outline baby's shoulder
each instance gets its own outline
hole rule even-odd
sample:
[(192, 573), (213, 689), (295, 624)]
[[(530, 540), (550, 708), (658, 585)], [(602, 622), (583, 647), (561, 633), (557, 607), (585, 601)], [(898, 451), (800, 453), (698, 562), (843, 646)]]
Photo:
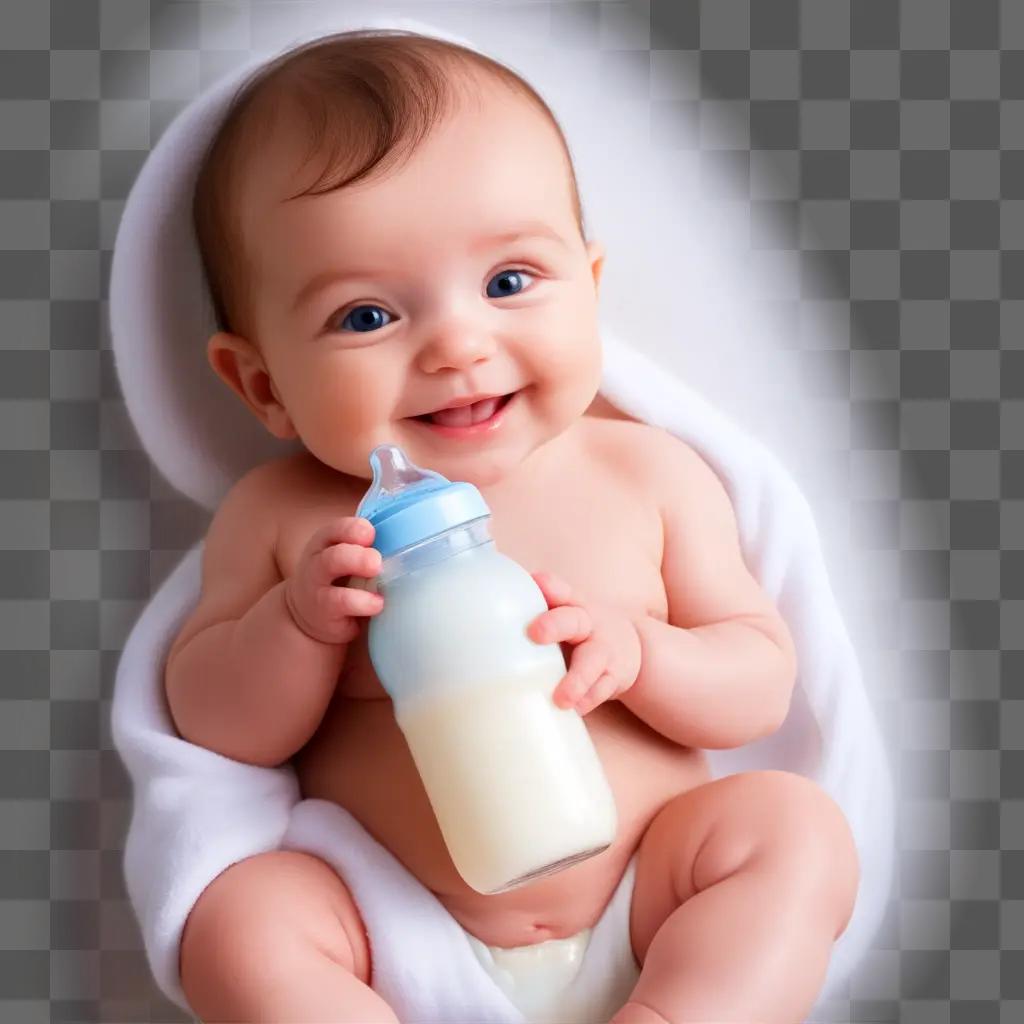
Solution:
[(304, 451), (283, 456), (264, 463), (260, 468), (264, 475), (262, 489), (266, 496), (266, 503), (278, 526), (278, 543), (287, 544), (294, 534), (313, 529), (328, 518), (340, 516), (354, 516), (368, 485), (367, 481), (347, 476), (326, 466), (309, 453)]
[(312, 500), (322, 501), (330, 498), (335, 501), (360, 494), (365, 488), (365, 482), (351, 481), (342, 474), (329, 469), (307, 451), (303, 450), (278, 457), (261, 464), (255, 471), (261, 474), (262, 481), (269, 493), (270, 500), (279, 508), (294, 504), (304, 508)]
[(266, 525), (265, 533), (269, 536), (276, 534), (282, 522), (287, 522), (290, 508), (307, 506), (316, 492), (317, 485), (313, 474), (305, 459), (291, 454), (264, 461), (251, 468), (236, 481), (222, 502), (217, 515), (227, 523), (230, 529), (249, 529), (256, 520)]
[(645, 492), (659, 498), (664, 494), (666, 480), (684, 475), (697, 486), (709, 468), (696, 450), (684, 440), (661, 427), (632, 419), (595, 419), (590, 424), (587, 440), (591, 453), (598, 463), (608, 467), (630, 485), (643, 488)]

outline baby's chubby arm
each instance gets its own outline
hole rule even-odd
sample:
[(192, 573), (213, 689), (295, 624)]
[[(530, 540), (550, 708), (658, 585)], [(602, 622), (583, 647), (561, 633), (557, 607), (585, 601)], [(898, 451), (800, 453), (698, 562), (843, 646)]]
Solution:
[(641, 638), (641, 670), (633, 686), (619, 697), (626, 706), (655, 729), (681, 745), (710, 749), (733, 748), (774, 733), (783, 722), (788, 711), (797, 670), (795, 648), (785, 621), (743, 563), (734, 511), (721, 480), (697, 453), (672, 435), (655, 428), (644, 451), (647, 476), (658, 493), (665, 538), (662, 573), (668, 599), (668, 623), (643, 615), (634, 620)]
[(314, 534), (293, 577), (283, 580), (274, 557), (276, 530), (271, 476), (257, 469), (238, 482), (219, 507), (204, 542), (202, 599), (180, 631), (167, 657), (165, 686), (171, 717), (182, 738), (245, 763), (271, 767), (283, 763), (303, 746), (317, 729), (335, 688), (351, 640), (359, 629), (338, 612), (337, 600), (350, 601), (361, 608), (380, 599), (368, 592), (334, 586), (322, 623), (316, 605), (319, 574), (351, 575), (355, 558), (380, 560), (377, 552), (364, 550), (372, 538), (372, 526), (363, 524), (369, 536), (358, 536), (358, 519), (332, 521)]

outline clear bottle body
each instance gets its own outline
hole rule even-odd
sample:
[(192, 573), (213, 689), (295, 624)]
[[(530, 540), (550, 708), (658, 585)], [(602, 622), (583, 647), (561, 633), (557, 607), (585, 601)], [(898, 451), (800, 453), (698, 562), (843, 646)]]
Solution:
[(375, 584), (386, 600), (382, 611), (369, 622), (369, 653), (381, 682), (394, 701), (395, 717), (407, 740), (456, 868), (470, 887), (487, 894), (509, 890), (603, 851), (613, 840), (618, 826), (614, 798), (584, 721), (575, 710), (558, 708), (551, 697), (566, 668), (559, 644), (536, 644), (525, 634), (528, 623), (548, 608), (540, 588), (524, 568), (495, 549), (485, 516), (386, 559)]

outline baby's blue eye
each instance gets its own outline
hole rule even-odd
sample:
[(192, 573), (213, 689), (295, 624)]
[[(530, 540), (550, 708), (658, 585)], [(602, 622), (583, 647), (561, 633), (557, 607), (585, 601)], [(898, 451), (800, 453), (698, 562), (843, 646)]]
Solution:
[[(500, 297), (510, 294), (514, 294), (521, 290), (522, 286), (522, 277), (527, 272), (516, 270), (506, 270), (494, 276), (489, 283), (487, 293), (489, 297)], [(502, 282), (499, 286), (497, 293), (492, 293), (490, 286), (494, 281), (498, 281)], [(510, 284), (506, 282), (518, 282), (518, 288), (515, 283)]]
[[(342, 331), (351, 319), (353, 325), (349, 328), (357, 333), (366, 333), (388, 324), (382, 321), (382, 316), (391, 316), (379, 306), (365, 304), (353, 308), (340, 323)], [(517, 293), (523, 288), (522, 278), (531, 276), (526, 272), (519, 270), (505, 270), (494, 276), (488, 284), (487, 297), (498, 298)], [(496, 291), (492, 292), (491, 285), (496, 281), (501, 282)]]
[(381, 307), (370, 305), (359, 305), (349, 312), (341, 323), (343, 330), (346, 323), (351, 319), (356, 326), (352, 328), (358, 333), (363, 333), (374, 329), (380, 325), (381, 315), (388, 315)]

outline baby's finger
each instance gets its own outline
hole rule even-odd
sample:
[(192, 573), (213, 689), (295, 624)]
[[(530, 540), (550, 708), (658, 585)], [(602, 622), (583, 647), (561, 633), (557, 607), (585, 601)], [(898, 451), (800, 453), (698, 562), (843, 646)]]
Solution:
[(550, 608), (564, 605), (572, 600), (571, 588), (564, 580), (547, 571), (542, 571), (531, 574), (537, 584), (540, 588)]
[(604, 673), (608, 664), (608, 654), (604, 647), (595, 643), (583, 643), (574, 648), (569, 668), (564, 678), (558, 685), (553, 694), (556, 704), (563, 707), (573, 707)]
[(536, 618), (528, 627), (528, 636), (536, 642), (542, 644), (561, 642), (580, 643), (590, 636), (593, 628), (590, 616), (583, 607), (576, 605), (567, 605), (548, 610)]
[(318, 551), (331, 545), (346, 542), (366, 546), (372, 543), (375, 536), (375, 529), (369, 521), (362, 517), (338, 517), (320, 527), (313, 535), (309, 543), (313, 549)]
[(325, 548), (314, 561), (313, 585), (329, 585), (338, 577), (356, 575), (370, 578), (380, 572), (382, 560), (380, 554), (376, 549), (351, 543), (341, 543)]
[(344, 587), (325, 586), (318, 589), (317, 594), (318, 601), (329, 617), (338, 618), (349, 616), (372, 616), (378, 614), (383, 608), (384, 600), (381, 595), (363, 590)]
[(612, 698), (618, 689), (618, 682), (611, 673), (605, 672), (586, 692), (576, 706), (576, 710), (582, 717), (601, 704)]

